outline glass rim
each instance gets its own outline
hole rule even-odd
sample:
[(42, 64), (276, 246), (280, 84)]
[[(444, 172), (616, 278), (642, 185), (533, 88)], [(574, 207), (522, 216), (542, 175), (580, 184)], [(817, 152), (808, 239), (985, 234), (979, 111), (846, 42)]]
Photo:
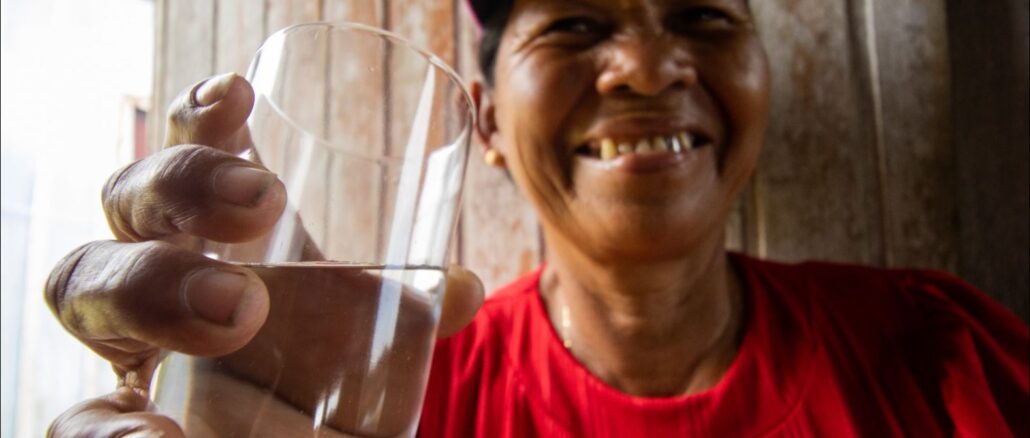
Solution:
[[(464, 81), (451, 66), (438, 56), (429, 50), (396, 33), (377, 27), (357, 22), (343, 21), (316, 21), (291, 25), (278, 30), (265, 37), (258, 49), (253, 53), (251, 63), (248, 67), (246, 76), (248, 81), (252, 80), (256, 64), (260, 59), (262, 54), (272, 42), (298, 30), (315, 27), (323, 27), (329, 30), (354, 30), (374, 35), (404, 47), (418, 54), (430, 65), (442, 72), (459, 91), (467, 104), (468, 129), (474, 129), (477, 116), (471, 94)], [(274, 102), (269, 102), (274, 108), (289, 124), (302, 131), (309, 133), (309, 129), (305, 128), (294, 120)]]

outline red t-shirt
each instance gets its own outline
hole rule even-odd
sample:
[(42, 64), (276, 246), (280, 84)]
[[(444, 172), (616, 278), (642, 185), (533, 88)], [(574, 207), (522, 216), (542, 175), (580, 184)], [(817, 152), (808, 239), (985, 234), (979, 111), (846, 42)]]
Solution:
[(1028, 426), (1028, 330), (1025, 324), (976, 289), (948, 274), (933, 271), (891, 270), (826, 263), (780, 264), (732, 254), (732, 260), (745, 278), (745, 332), (736, 358), (717, 386), (697, 394), (662, 398), (635, 397), (619, 392), (592, 375), (564, 348), (548, 319), (538, 289), (540, 268), (491, 295), (469, 328), (437, 344), (418, 436), (422, 437), (598, 437), (842, 437), (921, 436), (1026, 437)]

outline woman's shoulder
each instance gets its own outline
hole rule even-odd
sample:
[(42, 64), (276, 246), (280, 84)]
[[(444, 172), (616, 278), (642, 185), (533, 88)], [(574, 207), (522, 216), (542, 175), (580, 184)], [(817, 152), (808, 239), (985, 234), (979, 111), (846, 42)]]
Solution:
[[(1028, 326), (1006, 308), (975, 287), (952, 274), (938, 270), (885, 268), (826, 262), (782, 263), (737, 256), (752, 288), (755, 303), (764, 303), (764, 309), (753, 309), (765, 318), (795, 323), (800, 331), (809, 334), (825, 349), (871, 357), (888, 357), (917, 350), (917, 360), (970, 360), (997, 361), (1024, 366), (1028, 363)], [(1026, 386), (1026, 371), (1018, 379)]]
[(786, 263), (760, 259), (736, 254), (735, 259), (745, 272), (750, 284), (784, 296), (788, 300), (803, 300), (813, 307), (809, 310), (844, 315), (853, 315), (866, 321), (890, 317), (909, 322), (933, 320), (939, 323), (949, 319), (954, 321), (998, 321), (1025, 332), (1027, 327), (1010, 311), (982, 291), (957, 276), (941, 270), (910, 268), (887, 268), (835, 262), (813, 261)]
[[(825, 262), (779, 263), (738, 256), (739, 263), (764, 302), (803, 303), (805, 326), (839, 375), (866, 376), (865, 386), (888, 395), (895, 394), (899, 402), (911, 403), (913, 395), (900, 390), (908, 380), (922, 382), (923, 396), (947, 412), (953, 428), (971, 436), (1005, 436), (1007, 430), (1018, 436), (1027, 434), (1028, 384), (1028, 330), (1026, 324), (983, 292), (954, 275), (939, 270), (882, 268)], [(769, 309), (756, 309), (760, 313), (769, 313)]]

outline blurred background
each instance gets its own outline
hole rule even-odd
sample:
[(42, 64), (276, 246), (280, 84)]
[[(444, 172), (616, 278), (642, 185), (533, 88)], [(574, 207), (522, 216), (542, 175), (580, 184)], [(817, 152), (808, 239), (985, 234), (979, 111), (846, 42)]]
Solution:
[(145, 153), (145, 122), (150, 103), (154, 57), (154, 1), (144, 0), (2, 0), (0, 37), (2, 54), (2, 111), (0, 184), (2, 188), (2, 402), (2, 437), (43, 437), (49, 420), (78, 399), (109, 392), (116, 382), (110, 367), (68, 335), (51, 315), (42, 297), (42, 287), (53, 264), (74, 248), (90, 240), (111, 239), (99, 202), (100, 188), (111, 171)]
[[(778, 260), (818, 259), (886, 266), (942, 269), (961, 275), (1027, 321), (1030, 267), (1028, 200), (1028, 0), (763, 0), (751, 2), (774, 75), (770, 126), (761, 164), (726, 229), (728, 248)], [(391, 29), (430, 49), (469, 78), (476, 73), (474, 44), (476, 32), (460, 0), (1, 0), (2, 75), (2, 437), (38, 437), (56, 415), (79, 400), (111, 391), (115, 382), (108, 366), (69, 336), (51, 316), (42, 298), (42, 287), (54, 262), (89, 240), (110, 238), (99, 204), (100, 187), (111, 172), (161, 146), (165, 106), (182, 90), (210, 75), (230, 71), (245, 73), (249, 59), (265, 36), (292, 23), (349, 20)], [(540, 263), (544, 250), (535, 216), (502, 172), (485, 166), (477, 152), (470, 161), (463, 212), (453, 258), (477, 272), (491, 290)]]

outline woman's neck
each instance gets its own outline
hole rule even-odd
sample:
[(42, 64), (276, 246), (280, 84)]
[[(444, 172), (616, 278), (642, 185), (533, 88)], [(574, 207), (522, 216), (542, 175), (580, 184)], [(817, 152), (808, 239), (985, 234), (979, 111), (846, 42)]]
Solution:
[(741, 323), (740, 282), (730, 267), (719, 235), (689, 256), (661, 262), (604, 264), (591, 260), (572, 248), (566, 251), (561, 245), (549, 246), (547, 267), (541, 279), (541, 291), (556, 331), (572, 352), (594, 375), (623, 392), (641, 396), (667, 396), (698, 392), (714, 386), (729, 366), (736, 353)]

